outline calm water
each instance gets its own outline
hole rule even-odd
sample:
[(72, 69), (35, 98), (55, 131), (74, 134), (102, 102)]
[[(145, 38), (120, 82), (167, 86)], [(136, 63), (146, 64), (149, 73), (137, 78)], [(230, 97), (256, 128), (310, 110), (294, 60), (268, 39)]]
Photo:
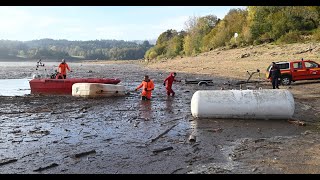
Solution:
[(30, 94), (30, 89), (29, 80), (31, 79), (0, 79), (0, 96), (22, 96), (28, 94)]
[[(55, 68), (56, 69), (60, 62), (41, 62), (45, 64), (45, 67), (39, 67), (37, 72), (35, 69), (36, 69), (37, 61), (27, 61), (23, 62), (0, 62), (0, 68), (9, 70), (11, 73), (23, 70), (21, 67), (26, 67), (27, 71), (29, 69), (33, 69), (34, 73), (30, 74), (26, 72), (27, 75), (21, 79), (0, 79), (0, 96), (22, 96), (28, 94), (30, 94), (31, 90), (30, 89), (29, 80), (31, 80), (33, 74), (48, 74), (45, 70), (46, 68), (48, 72), (53, 72)], [(22, 72), (17, 72), (20, 73)]]
[[(0, 61), (0, 67), (15, 67), (19, 66), (32, 67), (36, 67), (37, 63), (37, 61), (32, 61), (16, 62), (6, 62)], [(60, 61), (58, 62), (42, 62), (46, 67), (55, 66), (59, 65)], [(69, 65), (69, 62), (68, 63)]]

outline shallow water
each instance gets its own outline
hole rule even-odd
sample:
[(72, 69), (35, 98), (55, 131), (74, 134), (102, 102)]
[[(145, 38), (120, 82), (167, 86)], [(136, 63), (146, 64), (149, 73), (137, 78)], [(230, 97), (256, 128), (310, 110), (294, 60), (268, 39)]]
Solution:
[(0, 79), (0, 96), (22, 96), (28, 94), (30, 94), (30, 88), (29, 81), (32, 79)]

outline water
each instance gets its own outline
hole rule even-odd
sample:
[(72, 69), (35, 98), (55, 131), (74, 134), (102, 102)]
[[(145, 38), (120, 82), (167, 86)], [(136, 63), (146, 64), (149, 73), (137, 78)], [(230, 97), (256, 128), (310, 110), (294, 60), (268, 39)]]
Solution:
[(28, 94), (30, 94), (30, 88), (29, 81), (32, 79), (0, 79), (0, 96), (22, 96)]

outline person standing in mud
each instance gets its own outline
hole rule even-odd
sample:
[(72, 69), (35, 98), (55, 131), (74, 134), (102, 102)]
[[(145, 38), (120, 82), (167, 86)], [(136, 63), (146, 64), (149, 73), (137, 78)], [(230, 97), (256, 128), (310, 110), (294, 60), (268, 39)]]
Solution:
[(66, 70), (68, 70), (70, 72), (72, 72), (69, 67), (67, 63), (66, 64), (65, 59), (62, 59), (62, 61), (59, 66), (58, 68), (58, 72), (64, 77), (61, 78), (66, 79), (66, 73), (67, 75)]
[(154, 89), (154, 84), (152, 80), (151, 79), (150, 80), (148, 75), (145, 75), (144, 80), (142, 82), (135, 90), (136, 91), (141, 88), (142, 88), (142, 92), (141, 94), (142, 100), (151, 100), (152, 92)]
[(278, 90), (279, 88), (279, 79), (281, 75), (280, 69), (279, 68), (274, 61), (273, 63), (272, 61), (272, 67), (270, 71), (268, 79), (269, 78), (271, 78), (272, 82), (273, 89), (277, 88)]
[(172, 85), (174, 81), (178, 82), (182, 82), (181, 81), (175, 80), (176, 74), (175, 72), (171, 72), (169, 76), (164, 80), (163, 85), (166, 86), (166, 91), (168, 96), (170, 96), (171, 93), (173, 97), (175, 94), (175, 93), (172, 89)]

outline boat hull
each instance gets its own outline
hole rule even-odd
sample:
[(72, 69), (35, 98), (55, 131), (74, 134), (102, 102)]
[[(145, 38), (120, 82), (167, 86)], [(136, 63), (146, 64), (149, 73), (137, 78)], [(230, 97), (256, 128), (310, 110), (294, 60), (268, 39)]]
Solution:
[(64, 95), (72, 95), (72, 85), (76, 83), (92, 83), (113, 84), (117, 84), (121, 81), (119, 79), (99, 78), (71, 78), (69, 79), (34, 79), (30, 81), (29, 81), (31, 92), (31, 94), (43, 94)]

